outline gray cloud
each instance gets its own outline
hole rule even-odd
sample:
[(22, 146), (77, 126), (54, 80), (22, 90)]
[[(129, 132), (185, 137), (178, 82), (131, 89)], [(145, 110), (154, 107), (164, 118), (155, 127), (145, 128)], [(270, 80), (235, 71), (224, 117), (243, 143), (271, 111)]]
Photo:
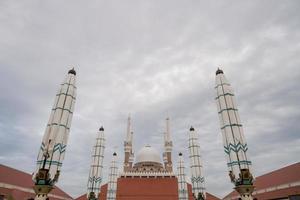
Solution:
[[(123, 158), (123, 140), (125, 135), (127, 115), (131, 113), (133, 120), (135, 153), (145, 144), (149, 143), (162, 151), (162, 133), (164, 129), (164, 120), (167, 115), (171, 116), (172, 134), (174, 145), (174, 163), (176, 163), (178, 151), (184, 152), (186, 165), (188, 169), (187, 146), (187, 131), (192, 124), (199, 133), (207, 190), (221, 197), (231, 190), (222, 145), (222, 141), (214, 98), (214, 74), (217, 67), (222, 66), (227, 77), (234, 87), (243, 124), (255, 175), (259, 175), (271, 170), (296, 162), (299, 152), (299, 125), (300, 113), (298, 85), (300, 78), (300, 61), (299, 2), (292, 1), (251, 1), (247, 2), (233, 1), (193, 1), (189, 2), (171, 1), (154, 2), (146, 1), (123, 2), (119, 1), (64, 1), (39, 2), (35, 1), (0, 1), (0, 8), (0, 104), (0, 162), (31, 173), (35, 167), (34, 163), (38, 149), (56, 92), (70, 66), (75, 66), (78, 73), (77, 79), (78, 93), (68, 147), (59, 186), (75, 197), (85, 192), (90, 162), (90, 155), (96, 132), (101, 124), (105, 126), (107, 140), (107, 146), (105, 155), (106, 179), (112, 152), (118, 151), (121, 165)], [(268, 157), (268, 165), (264, 162)]]

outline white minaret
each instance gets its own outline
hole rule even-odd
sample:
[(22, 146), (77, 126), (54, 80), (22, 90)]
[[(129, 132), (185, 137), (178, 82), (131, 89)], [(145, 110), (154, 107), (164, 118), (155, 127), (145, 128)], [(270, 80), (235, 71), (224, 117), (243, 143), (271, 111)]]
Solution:
[(177, 171), (178, 187), (178, 192), (179, 200), (188, 200), (188, 194), (186, 178), (184, 163), (183, 157), (181, 152), (180, 154), (179, 152), (179, 158), (177, 167)]
[(253, 185), (253, 177), (250, 171), (251, 162), (248, 157), (246, 153), (248, 149), (245, 139), (242, 126), (237, 108), (234, 94), (231, 86), (224, 75), (222, 70), (218, 69), (216, 72), (216, 84), (215, 88), (217, 93), (216, 100), (221, 129), (222, 134), (223, 138), (224, 150), (227, 160), (227, 165), (229, 170), (229, 174), (231, 181), (235, 184), (235, 188), (240, 194), (242, 199), (252, 199)]
[(164, 150), (165, 148), (163, 155), (164, 162), (166, 171), (169, 172), (173, 172), (172, 159), (172, 143), (170, 129), (170, 119), (168, 118), (166, 118), (166, 132), (164, 134)]
[(191, 174), (192, 190), (193, 194), (198, 200), (199, 196), (202, 196), (205, 200), (206, 196), (204, 182), (204, 178), (202, 172), (202, 165), (201, 161), (200, 148), (197, 134), (194, 128), (192, 127), (191, 126), (189, 133), (189, 150), (190, 166)]
[(94, 200), (98, 199), (102, 180), (103, 160), (104, 160), (105, 140), (104, 133), (104, 129), (105, 128), (101, 127), (98, 132), (97, 135), (95, 145), (93, 148), (91, 166), (89, 176), (87, 187), (87, 198), (90, 200)]
[(68, 139), (70, 130), (74, 107), (76, 96), (76, 71), (72, 68), (68, 73), (65, 80), (62, 84), (56, 96), (48, 124), (47, 125), (37, 159), (37, 168), (33, 175), (33, 180), (35, 183), (34, 189), (36, 193), (36, 200), (43, 200), (47, 199), (48, 194), (58, 180), (60, 173), (62, 164), (65, 154)]
[(125, 154), (124, 159), (124, 169), (123, 167), (124, 172), (127, 172), (131, 170), (132, 168), (134, 157), (133, 148), (132, 150), (133, 142), (133, 133), (131, 129), (131, 118), (129, 115), (127, 122), (127, 129), (126, 140), (124, 142), (124, 150)]
[(107, 196), (107, 200), (116, 200), (117, 183), (118, 175), (117, 157), (117, 155), (118, 154), (114, 153), (110, 168), (109, 178), (108, 183)]

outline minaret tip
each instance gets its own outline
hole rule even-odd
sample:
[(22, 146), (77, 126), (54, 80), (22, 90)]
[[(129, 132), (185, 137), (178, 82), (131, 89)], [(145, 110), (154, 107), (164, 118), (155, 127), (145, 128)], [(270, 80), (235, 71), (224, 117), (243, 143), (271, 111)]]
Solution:
[(99, 129), (99, 131), (104, 131), (104, 129), (102, 125)]
[(72, 69), (68, 71), (68, 74), (71, 74), (76, 75), (76, 70), (75, 72), (74, 66)]
[(117, 153), (115, 152), (114, 151), (113, 156), (117, 156)]
[(191, 126), (190, 131), (194, 131), (195, 129), (194, 130), (193, 126)]
[(179, 156), (182, 156), (182, 153), (180, 151)]
[(223, 71), (223, 69), (222, 71), (219, 67), (216, 72), (216, 75), (220, 74), (224, 74)]

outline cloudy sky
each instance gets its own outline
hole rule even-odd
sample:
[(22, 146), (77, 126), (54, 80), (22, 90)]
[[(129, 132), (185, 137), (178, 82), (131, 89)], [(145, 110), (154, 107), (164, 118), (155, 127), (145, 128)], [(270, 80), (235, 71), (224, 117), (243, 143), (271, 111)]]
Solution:
[[(62, 173), (58, 185), (74, 197), (85, 192), (90, 162), (90, 155), (96, 132), (100, 126), (104, 126), (107, 139), (104, 167), (108, 168), (112, 152), (118, 151), (121, 164), (123, 160), (123, 142), (126, 132), (126, 117), (131, 113), (134, 132), (134, 149), (136, 153), (144, 144), (150, 144), (161, 151), (163, 146), (164, 118), (170, 116), (174, 150), (173, 159), (176, 164), (178, 152), (183, 151), (188, 168), (187, 149), (187, 131), (192, 124), (199, 133), (207, 190), (220, 197), (231, 191), (232, 186), (229, 181), (214, 96), (215, 71), (220, 65), (234, 88), (253, 166), (255, 176), (299, 161), (300, 145), (300, 94), (299, 90), (300, 76), (300, 1), (295, 1), (185, 1), (169, 0), (159, 1), (141, 0), (119, 1), (23, 1), (1, 0), (0, 6), (0, 163), (31, 173), (34, 171), (36, 157), (57, 89), (72, 65), (77, 71), (77, 82), (78, 92), (72, 126)], [(103, 178), (107, 179), (107, 168)]]

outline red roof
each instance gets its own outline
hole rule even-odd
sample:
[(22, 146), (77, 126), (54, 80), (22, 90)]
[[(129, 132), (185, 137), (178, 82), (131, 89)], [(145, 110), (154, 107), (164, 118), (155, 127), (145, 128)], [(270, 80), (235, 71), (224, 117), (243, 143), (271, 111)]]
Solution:
[[(299, 182), (300, 182), (300, 162), (293, 164), (260, 176), (255, 179), (254, 183), (255, 187), (255, 191), (263, 190), (269, 188), (273, 188), (277, 186), (281, 186), (292, 183)], [(291, 186), (293, 187), (289, 187), (282, 189), (278, 190), (278, 189), (268, 192), (258, 193), (260, 194), (254, 195), (254, 196), (259, 199), (265, 199), (278, 198), (287, 197), (290, 195), (300, 194), (300, 186)], [(225, 197), (223, 198), (230, 198), (238, 195), (237, 191), (233, 191)]]
[(77, 200), (87, 200), (87, 194), (84, 194), (79, 197), (75, 199)]
[(219, 200), (221, 199), (211, 194), (206, 192), (206, 200)]
[[(174, 178), (161, 178), (163, 177), (157, 178), (131, 178), (118, 178), (117, 187), (117, 200), (174, 200), (178, 199), (178, 185), (177, 178), (173, 177)], [(107, 183), (101, 187), (100, 199), (106, 199), (107, 187)], [(208, 193), (207, 194), (207, 200), (218, 200), (220, 199)], [(190, 184), (188, 184), (189, 199), (192, 200), (192, 189)], [(82, 195), (75, 200), (86, 200), (86, 195)]]
[[(24, 188), (25, 189), (33, 189), (34, 184), (32, 180), (32, 175), (9, 167), (4, 165), (0, 164), (0, 182)], [(0, 188), (0, 194), (9, 194), (19, 200), (27, 198), (34, 198), (35, 195), (33, 193), (21, 191), (21, 190), (14, 189)], [(53, 187), (55, 188), (49, 193), (51, 194), (59, 196), (66, 198), (73, 199), (69, 195), (57, 187)], [(53, 199), (55, 198), (50, 198)]]

